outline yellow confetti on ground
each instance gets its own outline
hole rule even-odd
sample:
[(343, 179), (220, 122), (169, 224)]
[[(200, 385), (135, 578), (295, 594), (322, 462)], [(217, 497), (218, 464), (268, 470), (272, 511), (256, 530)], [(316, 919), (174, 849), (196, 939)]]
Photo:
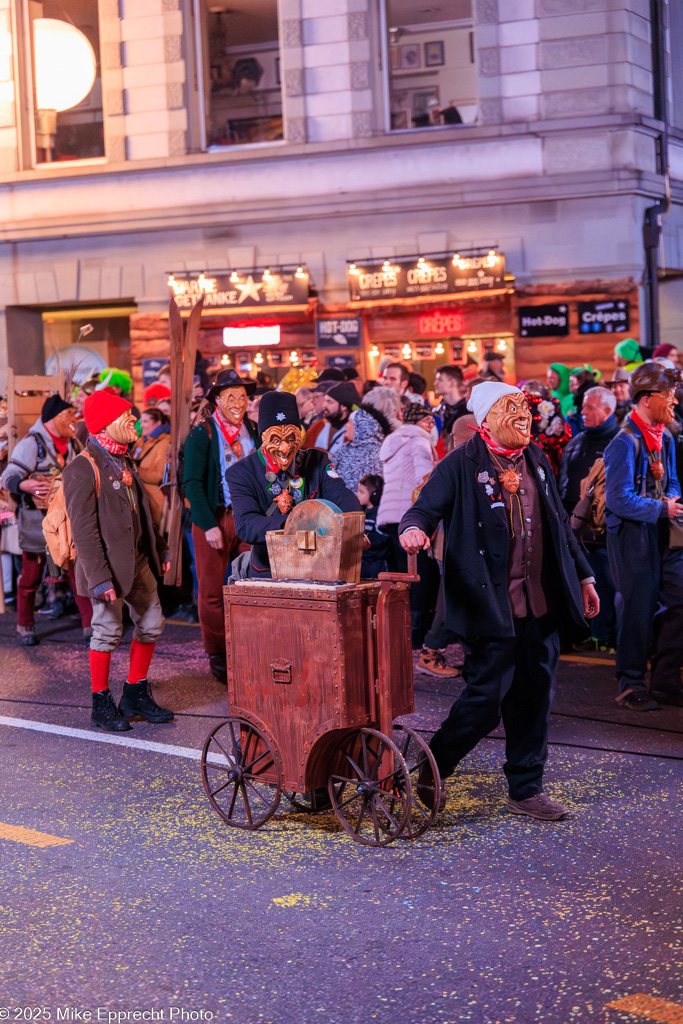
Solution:
[(606, 1004), (607, 1007), (638, 1016), (644, 1017), (662, 1024), (683, 1024), (683, 1005), (673, 1003), (641, 993), (637, 993), (631, 996)]
[(278, 906), (289, 907), (300, 907), (309, 906), (311, 902), (311, 897), (301, 893), (293, 893), (286, 896), (278, 897), (273, 898), (272, 902)]
[(19, 842), (36, 847), (46, 847), (56, 845), (72, 844), (73, 840), (58, 837), (35, 830), (7, 824), (0, 822), (0, 839), (7, 839)]

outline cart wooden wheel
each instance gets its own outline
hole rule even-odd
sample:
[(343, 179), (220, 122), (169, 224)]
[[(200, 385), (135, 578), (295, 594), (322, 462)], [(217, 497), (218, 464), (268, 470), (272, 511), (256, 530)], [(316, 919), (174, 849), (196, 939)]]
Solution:
[(333, 761), (334, 768), (328, 777), (328, 788), (334, 812), (345, 830), (355, 841), (367, 845), (384, 846), (396, 839), (407, 825), (411, 813), (412, 791), (411, 777), (406, 764), (396, 744), (384, 734), (374, 729), (363, 728), (345, 738), (337, 749)]
[(201, 754), (201, 772), (204, 789), (214, 809), (229, 826), (245, 829), (256, 829), (269, 820), (277, 809), (282, 793), (282, 773), (280, 764), (272, 743), (264, 733), (246, 720), (233, 716), (218, 724), (207, 737)]
[[(394, 739), (406, 763), (412, 784), (412, 797), (411, 812), (407, 825), (400, 835), (400, 839), (413, 839), (424, 833), (437, 816), (441, 790), (441, 781), (437, 765), (431, 750), (423, 738), (414, 730), (402, 725), (394, 725)], [(421, 769), (428, 763), (434, 784), (425, 787), (433, 799), (433, 808), (428, 807), (420, 798), (420, 791), (424, 788), (418, 785), (418, 779)]]

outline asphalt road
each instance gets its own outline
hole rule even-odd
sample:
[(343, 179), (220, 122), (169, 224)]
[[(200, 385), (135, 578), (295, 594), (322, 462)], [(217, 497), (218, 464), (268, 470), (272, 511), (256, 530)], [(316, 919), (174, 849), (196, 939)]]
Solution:
[[(683, 925), (681, 911), (683, 776), (683, 709), (638, 715), (615, 709), (611, 664), (586, 660), (562, 662), (546, 789), (572, 808), (566, 821), (547, 825), (513, 817), (505, 812), (501, 737), (495, 734), (476, 749), (451, 781), (447, 808), (424, 838), (379, 849), (358, 846), (344, 834), (333, 815), (305, 815), (285, 807), (259, 833), (231, 830), (213, 813), (202, 790), (197, 753), (207, 732), (225, 713), (225, 690), (208, 675), (196, 626), (169, 625), (151, 671), (159, 701), (177, 711), (175, 723), (156, 727), (139, 724), (124, 738), (164, 744), (165, 750), (116, 745), (90, 730), (87, 652), (64, 624), (40, 624), (44, 642), (32, 651), (14, 645), (14, 617), (0, 618), (0, 936), (0, 1018), (122, 1021), (140, 1019), (238, 1021), (242, 1024), (367, 1024), (592, 1022), (683, 1021)], [(461, 685), (417, 675), (414, 725), (428, 733), (444, 714)], [(117, 697), (128, 655), (114, 656), (113, 687)], [(40, 731), (46, 726), (62, 727), (66, 734)]]

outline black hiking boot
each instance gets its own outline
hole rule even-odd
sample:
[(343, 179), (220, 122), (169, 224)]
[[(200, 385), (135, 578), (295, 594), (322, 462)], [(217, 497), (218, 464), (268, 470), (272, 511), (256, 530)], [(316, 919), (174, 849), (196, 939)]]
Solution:
[(114, 732), (129, 731), (131, 727), (127, 720), (119, 711), (112, 696), (111, 691), (109, 689), (92, 693), (92, 712), (91, 719), (94, 724), (107, 731)]
[(171, 710), (165, 709), (159, 706), (152, 697), (150, 685), (148, 680), (143, 680), (136, 684), (124, 683), (123, 692), (119, 705), (119, 712), (128, 718), (139, 716), (154, 724), (167, 723), (173, 720), (174, 714)]

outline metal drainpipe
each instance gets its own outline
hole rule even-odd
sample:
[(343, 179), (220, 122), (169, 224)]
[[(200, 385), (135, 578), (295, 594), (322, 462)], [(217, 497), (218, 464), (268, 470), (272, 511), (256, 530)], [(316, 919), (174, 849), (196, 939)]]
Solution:
[(646, 264), (644, 283), (647, 290), (648, 302), (647, 318), (648, 324), (648, 347), (653, 349), (659, 345), (660, 316), (659, 311), (659, 249), (662, 227), (662, 216), (668, 212), (670, 206), (668, 160), (667, 109), (665, 62), (665, 38), (663, 0), (651, 0), (650, 6), (651, 16), (654, 117), (662, 122), (664, 127), (657, 140), (657, 171), (664, 177), (666, 197), (644, 211), (643, 236)]

